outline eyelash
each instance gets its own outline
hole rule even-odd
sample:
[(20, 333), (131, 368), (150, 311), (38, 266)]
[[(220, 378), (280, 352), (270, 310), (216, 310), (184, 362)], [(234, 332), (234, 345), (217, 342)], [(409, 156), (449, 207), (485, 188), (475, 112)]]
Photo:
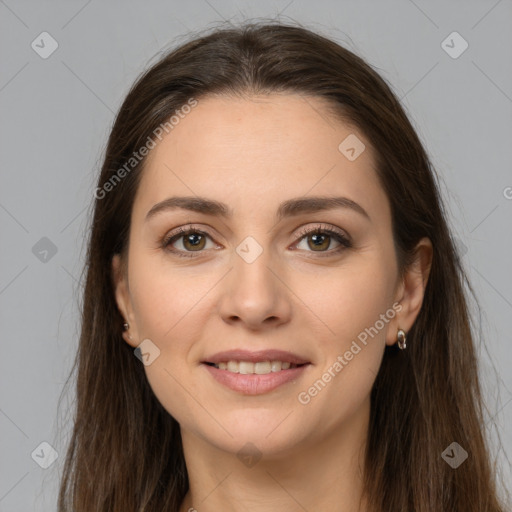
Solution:
[[(299, 238), (296, 244), (300, 243), (304, 237), (317, 234), (320, 235), (324, 234), (335, 238), (341, 245), (335, 249), (324, 251), (306, 251), (309, 252), (318, 253), (316, 257), (324, 257), (331, 256), (344, 250), (352, 247), (352, 243), (344, 234), (333, 227), (323, 224), (314, 228), (303, 228), (298, 234)], [(172, 243), (189, 234), (199, 234), (206, 237), (211, 238), (208, 233), (199, 229), (190, 226), (186, 228), (182, 227), (178, 228), (177, 232), (172, 233), (164, 238), (161, 242), (161, 248), (174, 254), (180, 257), (196, 257), (195, 253), (200, 253), (205, 251), (186, 251), (171, 249)]]

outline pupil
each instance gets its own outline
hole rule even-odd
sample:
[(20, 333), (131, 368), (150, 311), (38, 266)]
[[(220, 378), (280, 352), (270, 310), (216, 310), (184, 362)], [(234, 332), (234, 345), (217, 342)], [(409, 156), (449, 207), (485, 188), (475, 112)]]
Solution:
[[(313, 234), (313, 238), (315, 245), (319, 245), (325, 240), (320, 240), (322, 239), (326, 236), (324, 235), (315, 234), (314, 236)], [(318, 242), (320, 243), (317, 243)]]
[(201, 235), (195, 234), (190, 234), (188, 237), (188, 241), (193, 245), (197, 245), (200, 243), (200, 239)]
[[(326, 244), (326, 239), (327, 239), (329, 235), (318, 234), (314, 234), (310, 236), (313, 241), (313, 247), (318, 248), (324, 248)], [(327, 244), (328, 246), (328, 241)]]

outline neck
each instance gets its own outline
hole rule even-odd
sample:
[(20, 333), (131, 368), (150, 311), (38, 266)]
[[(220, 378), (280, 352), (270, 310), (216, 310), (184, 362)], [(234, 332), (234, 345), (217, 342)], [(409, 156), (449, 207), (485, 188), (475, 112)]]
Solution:
[(364, 455), (369, 418), (369, 399), (357, 412), (342, 425), (330, 431), (318, 441), (311, 442), (305, 441), (284, 456), (263, 456), (253, 467), (247, 467), (237, 458), (237, 454), (221, 450), (182, 428), (183, 447), (189, 478), (189, 490), (180, 508), (180, 512), (216, 512), (220, 510), (227, 512), (246, 510), (253, 512), (276, 510), (290, 512), (314, 510), (354, 512), (366, 511), (363, 490)]

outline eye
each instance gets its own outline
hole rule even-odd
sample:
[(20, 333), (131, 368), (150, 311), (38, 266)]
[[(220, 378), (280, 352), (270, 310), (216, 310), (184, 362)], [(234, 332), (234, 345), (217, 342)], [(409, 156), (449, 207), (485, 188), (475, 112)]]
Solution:
[[(319, 253), (317, 256), (330, 256), (352, 246), (350, 239), (340, 230), (334, 226), (328, 225), (323, 225), (312, 228), (304, 228), (298, 233), (299, 241), (294, 245), (294, 249), (296, 248), (302, 250)], [(213, 241), (209, 234), (193, 226), (185, 227), (181, 227), (164, 237), (160, 244), (162, 248), (181, 257), (192, 257), (200, 255), (195, 253), (200, 253), (207, 249), (218, 247)], [(333, 241), (339, 245), (333, 249), (329, 249)], [(299, 246), (305, 243), (306, 247)], [(208, 248), (208, 242), (212, 243)]]
[(164, 238), (161, 243), (162, 248), (177, 254), (178, 256), (193, 257), (193, 254), (186, 254), (189, 253), (199, 252), (212, 247), (206, 247), (208, 240), (212, 242), (211, 238), (207, 233), (192, 226), (186, 228), (181, 227), (176, 230), (165, 237)]
[[(295, 247), (302, 250), (321, 253), (328, 253), (319, 255), (320, 256), (326, 256), (341, 252), (344, 249), (352, 247), (351, 241), (339, 230), (333, 226), (320, 225), (313, 228), (305, 228), (299, 232), (300, 239)], [(339, 245), (333, 249), (328, 250), (334, 240)], [(305, 243), (305, 247), (300, 247), (301, 243)]]

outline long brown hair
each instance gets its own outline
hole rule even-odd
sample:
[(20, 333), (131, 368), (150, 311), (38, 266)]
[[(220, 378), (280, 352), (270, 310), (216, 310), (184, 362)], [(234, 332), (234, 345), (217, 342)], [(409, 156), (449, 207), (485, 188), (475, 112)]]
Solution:
[[(371, 395), (371, 411), (365, 466), (365, 487), (371, 511), (436, 512), (504, 512), (496, 487), (496, 463), (492, 464), (485, 432), (484, 404), (481, 395), (475, 343), (464, 284), (472, 291), (448, 227), (438, 181), (428, 157), (402, 107), (386, 82), (362, 59), (335, 42), (298, 25), (262, 22), (212, 30), (165, 54), (136, 81), (118, 112), (109, 138), (97, 189), (88, 244), (79, 346), (72, 372), (77, 371), (74, 423), (60, 486), (58, 510), (80, 512), (177, 511), (189, 487), (178, 424), (156, 399), (145, 376), (144, 367), (121, 336), (123, 320), (115, 301), (111, 271), (113, 254), (126, 255), (132, 206), (145, 159), (125, 165), (183, 105), (211, 94), (237, 95), (287, 92), (326, 99), (341, 120), (358, 127), (376, 149), (376, 171), (391, 205), (393, 233), (401, 276), (412, 260), (414, 247), (422, 237), (429, 237), (433, 246), (433, 262), (420, 313), (408, 335), (408, 346), (404, 352), (387, 346)], [(440, 455), (454, 441), (469, 454), (468, 459), (455, 470)]]

